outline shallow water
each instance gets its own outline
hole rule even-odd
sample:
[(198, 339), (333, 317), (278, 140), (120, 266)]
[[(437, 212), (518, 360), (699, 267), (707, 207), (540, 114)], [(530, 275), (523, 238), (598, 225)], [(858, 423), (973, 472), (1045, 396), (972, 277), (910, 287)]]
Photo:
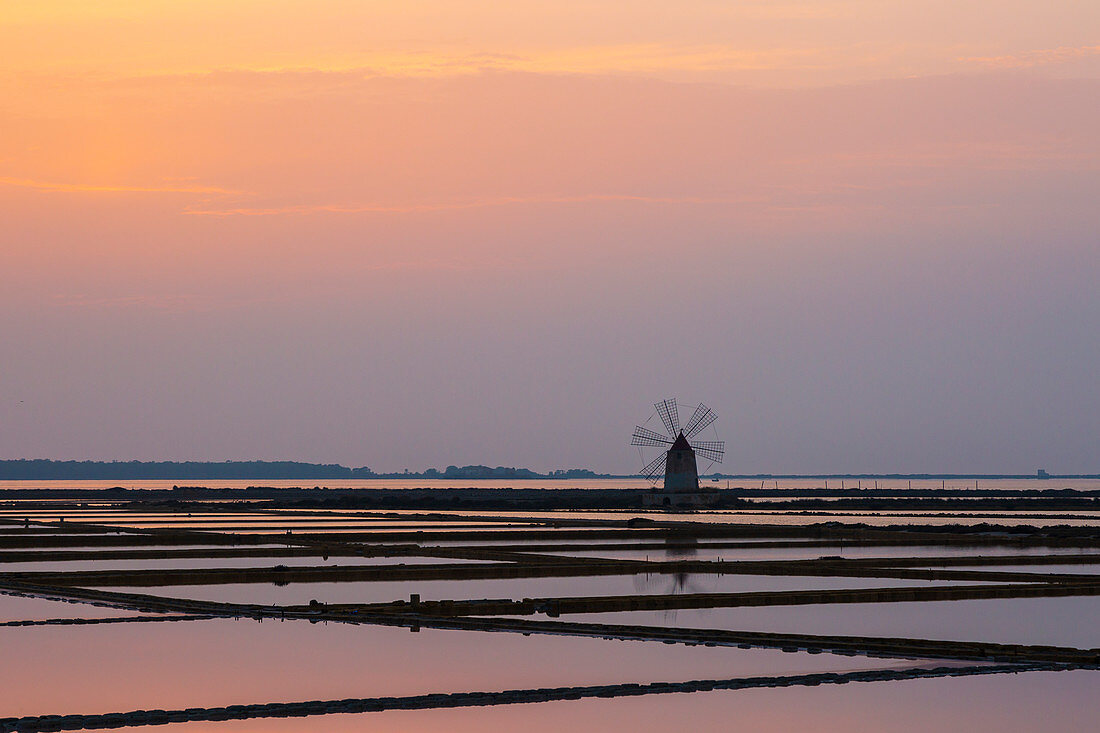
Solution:
[(0, 562), (0, 574), (10, 572), (56, 572), (102, 570), (195, 568), (269, 568), (279, 565), (290, 567), (351, 566), (389, 566), (431, 564), (460, 564), (493, 562), (489, 561), (445, 558), (411, 557), (330, 557), (326, 560), (319, 556), (293, 556), (285, 557), (188, 558), (130, 559), (105, 560)]
[[(117, 550), (157, 550), (162, 551), (185, 550), (238, 547), (255, 548), (285, 548), (296, 544), (285, 542), (256, 544), (235, 542), (232, 537), (227, 537), (223, 542), (220, 537), (217, 544), (151, 544), (129, 545), (86, 545), (35, 547), (3, 548), (0, 552), (7, 551), (23, 553), (73, 551), (88, 553), (107, 552)], [(4, 564), (0, 563), (0, 569)]]
[(185, 733), (288, 733), (307, 730), (323, 733), (346, 733), (365, 730), (410, 733), (484, 733), (488, 731), (523, 731), (527, 733), (561, 733), (565, 731), (599, 731), (603, 733), (666, 733), (690, 727), (693, 731), (747, 730), (761, 733), (885, 731), (905, 733), (997, 731), (1001, 733), (1030, 733), (1045, 730), (1073, 733), (1094, 732), (1100, 706), (1095, 692), (1100, 683), (1100, 672), (1079, 671), (820, 686), (661, 695), (604, 700), (598, 699), (504, 706), (320, 716), (306, 719), (277, 719), (179, 724), (146, 729)]
[(784, 633), (919, 638), (1065, 646), (1084, 648), (1100, 647), (1100, 626), (1092, 621), (1100, 615), (1100, 596), (1025, 598), (1004, 599), (761, 607), (683, 610), (673, 612), (643, 611), (602, 614), (571, 614), (561, 618), (571, 621), (692, 628), (714, 628)]
[[(77, 618), (102, 618), (141, 615), (137, 612), (123, 609), (114, 609), (82, 603), (74, 603), (0, 593), (0, 622), (49, 619), (58, 618), (70, 619)], [(1, 648), (6, 659), (6, 649)]]
[[(883, 526), (903, 524), (926, 525), (958, 524), (963, 525), (988, 524), (1046, 526), (1092, 526), (1100, 524), (1100, 512), (1078, 511), (947, 511), (940, 513), (924, 511), (886, 511), (876, 512), (852, 510), (798, 512), (759, 510), (722, 510), (668, 513), (655, 511), (622, 510), (604, 511), (565, 510), (555, 511), (452, 511), (396, 510), (392, 511), (320, 510), (304, 516), (297, 510), (257, 512), (190, 513), (151, 512), (131, 513), (125, 511), (86, 513), (81, 510), (66, 509), (57, 511), (41, 510), (35, 513), (18, 510), (0, 510), (0, 517), (19, 519), (25, 516), (40, 522), (56, 522), (64, 516), (66, 522), (153, 527), (187, 526), (213, 528), (220, 524), (253, 523), (275, 524), (306, 522), (330, 522), (355, 517), (354, 524), (371, 523), (378, 527), (389, 521), (395, 528), (404, 524), (393, 516), (437, 515), (435, 522), (451, 526), (451, 520), (474, 522), (478, 519), (503, 522), (528, 520), (549, 521), (582, 521), (607, 520), (622, 522), (636, 517), (662, 523), (703, 523), (790, 526), (830, 522)], [(419, 522), (427, 527), (430, 522)]]
[[(84, 713), (536, 687), (684, 680), (912, 666), (908, 661), (538, 635), (405, 629), (339, 624), (218, 620), (74, 626), (0, 627), (0, 716)], [(463, 709), (157, 726), (166, 731), (386, 731), (596, 730), (614, 733), (672, 729), (831, 730), (1092, 730), (1095, 726), (1097, 672), (1078, 672), (672, 695)], [(914, 637), (1100, 647), (1100, 597), (979, 600), (975, 601), (843, 604), (564, 615), (560, 620), (820, 634)], [(560, 578), (219, 585), (118, 588), (124, 592), (269, 605), (395, 601), (418, 592), (423, 600), (807, 590), (977, 584), (915, 580), (653, 573), (632, 575)], [(1100, 548), (1018, 548), (1011, 546), (820, 546), (764, 548), (748, 537), (735, 548), (673, 547), (654, 550), (536, 550), (541, 553), (654, 560), (1005, 556), (1100, 552)], [(341, 515), (290, 518), (251, 513), (194, 516), (105, 512), (93, 520), (171, 529), (172, 523), (216, 531), (338, 529), (468, 529), (485, 512), (453, 513), (458, 523)], [(60, 561), (27, 560), (0, 564), (0, 573), (39, 570), (367, 565), (471, 562), (418, 557), (249, 557)], [(0, 595), (0, 620), (131, 617), (136, 612)], [(974, 570), (1100, 574), (1100, 565), (973, 566)], [(670, 521), (746, 521), (746, 515), (674, 515)], [(427, 541), (430, 545), (511, 544), (517, 540), (470, 540)], [(544, 513), (560, 520), (594, 518), (593, 513)], [(560, 541), (565, 545), (630, 541), (579, 538)], [(160, 545), (163, 549), (212, 548), (208, 545)], [(259, 547), (286, 547), (273, 536)], [(791, 515), (799, 523), (821, 520)], [(886, 522), (909, 521), (898, 513)], [(549, 541), (521, 542), (534, 548)], [(770, 522), (777, 515), (755, 515)]]
[(123, 520), (101, 522), (106, 526), (131, 529), (183, 530), (234, 532), (284, 532), (288, 530), (295, 532), (340, 531), (365, 531), (395, 529), (420, 529), (424, 530), (447, 529), (491, 529), (520, 526), (530, 526), (511, 523), (490, 524), (459, 521), (451, 522), (424, 522), (381, 520), (365, 520), (349, 519), (336, 522), (317, 517), (317, 520), (284, 522), (255, 519), (237, 521), (231, 520), (212, 522), (197, 519), (155, 523)]
[(540, 554), (550, 554), (573, 557), (592, 557), (616, 559), (663, 561), (686, 560), (722, 560), (731, 561), (815, 559), (823, 557), (839, 557), (849, 559), (932, 557), (996, 556), (1066, 554), (1099, 554), (1100, 547), (1086, 548), (1063, 547), (1049, 548), (1013, 548), (1009, 546), (856, 546), (840, 544), (834, 546), (786, 547), (776, 548), (747, 546), (728, 548), (710, 548), (704, 547), (634, 550), (568, 550), (540, 551)]
[[(80, 489), (91, 490), (118, 487), (138, 489), (170, 489), (174, 486), (198, 486), (212, 488), (246, 488), (256, 486), (268, 487), (409, 489), (414, 488), (510, 488), (583, 489), (649, 488), (652, 484), (642, 478), (530, 479), (439, 479), (405, 478), (351, 479), (202, 479), (176, 479), (124, 480), (0, 480), (0, 492), (6, 489)], [(877, 484), (880, 489), (942, 489), (967, 490), (975, 488), (975, 479), (866, 479), (778, 478), (774, 479), (738, 478), (711, 480), (704, 477), (701, 481), (703, 485), (724, 488), (763, 489), (808, 489), (829, 488), (872, 488)], [(977, 479), (979, 489), (1036, 490), (1073, 488), (1080, 490), (1100, 490), (1100, 479), (1028, 478)]]
[[(985, 571), (983, 570), (1045, 574), (1067, 574), (1093, 576), (1100, 576), (1100, 564), (1080, 564), (1018, 565), (1007, 564), (995, 566), (952, 566), (952, 569)], [(930, 566), (929, 569), (937, 569)]]
[[(661, 537), (619, 537), (621, 538), (531, 539), (458, 540), (429, 540), (418, 543), (425, 547), (451, 547), (513, 545), (568, 545), (635, 544), (661, 542)], [(752, 537), (739, 538), (733, 537), (713, 541), (751, 545), (765, 541), (780, 540), (788, 542), (812, 542), (813, 540), (795, 538), (773, 537), (766, 538)], [(699, 540), (699, 546), (705, 546), (708, 540)]]
[(326, 603), (382, 603), (409, 599), (410, 594), (420, 593), (422, 600), (452, 600), (507, 599), (655, 594), (736, 592), (925, 586), (959, 584), (953, 581), (908, 580), (904, 579), (804, 577), (749, 575), (709, 575), (641, 574), (635, 575), (558, 578), (509, 578), (474, 580), (437, 580), (294, 583), (275, 585), (270, 583), (173, 586), (152, 588), (118, 587), (102, 588), (107, 590), (234, 603), (268, 605), (303, 605), (314, 599)]
[[(731, 677), (752, 674), (780, 674), (912, 666), (902, 661), (703, 647), (558, 636), (430, 630), (411, 633), (408, 629), (304, 622), (211, 620), (189, 622), (76, 627), (0, 629), (0, 643), (7, 657), (21, 663), (0, 665), (0, 716), (39, 714), (100, 713), (130, 710), (447, 692)], [(312, 729), (298, 721), (299, 730)]]

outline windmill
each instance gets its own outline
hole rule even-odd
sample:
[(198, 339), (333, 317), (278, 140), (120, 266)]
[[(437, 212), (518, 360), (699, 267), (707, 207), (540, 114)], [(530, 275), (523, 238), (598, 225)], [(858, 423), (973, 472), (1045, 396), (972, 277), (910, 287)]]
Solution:
[(724, 442), (719, 440), (708, 441), (694, 440), (700, 433), (715, 422), (717, 415), (703, 403), (695, 407), (687, 424), (681, 427), (677, 402), (673, 397), (654, 404), (655, 414), (647, 420), (646, 425), (650, 424), (655, 416), (659, 418), (659, 423), (664, 429), (664, 433), (643, 426), (636, 426), (630, 443), (640, 449), (657, 448), (657, 456), (646, 462), (640, 473), (655, 485), (663, 473), (665, 492), (699, 492), (697, 456), (710, 461), (710, 465), (721, 464), (724, 454)]

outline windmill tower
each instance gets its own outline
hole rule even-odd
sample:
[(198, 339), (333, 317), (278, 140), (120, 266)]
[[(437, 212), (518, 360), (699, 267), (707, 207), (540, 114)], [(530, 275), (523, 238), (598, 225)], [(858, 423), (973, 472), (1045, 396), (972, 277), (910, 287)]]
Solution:
[[(657, 449), (657, 455), (645, 464), (641, 474), (656, 485), (654, 491), (646, 497), (647, 503), (668, 506), (686, 506), (711, 504), (718, 498), (715, 489), (701, 489), (699, 483), (697, 457), (705, 458), (712, 465), (721, 463), (724, 456), (724, 442), (719, 440), (709, 441), (694, 440), (696, 436), (716, 421), (717, 415), (706, 405), (700, 404), (695, 408), (686, 426), (681, 427), (675, 398), (655, 403), (655, 416), (659, 416), (664, 433), (642, 426), (636, 426), (630, 443), (641, 448)], [(656, 484), (663, 473), (663, 489), (657, 491)], [(652, 415), (647, 424), (653, 420)]]
[(691, 491), (699, 488), (696, 454), (681, 431), (667, 452), (666, 457), (664, 474), (664, 488), (668, 490)]

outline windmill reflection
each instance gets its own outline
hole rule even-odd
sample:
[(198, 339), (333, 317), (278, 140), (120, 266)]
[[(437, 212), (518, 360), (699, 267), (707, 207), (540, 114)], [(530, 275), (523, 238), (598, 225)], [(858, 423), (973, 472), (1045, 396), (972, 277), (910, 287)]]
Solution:
[[(635, 589), (640, 593), (646, 593), (671, 595), (709, 592), (704, 588), (699, 586), (699, 578), (697, 574), (679, 571), (672, 573), (647, 573), (634, 576)], [(690, 537), (685, 538), (666, 538), (663, 547), (656, 556), (649, 555), (649, 559), (671, 561), (696, 559), (698, 552), (698, 539)], [(676, 618), (676, 610), (665, 610), (662, 616), (669, 621)]]

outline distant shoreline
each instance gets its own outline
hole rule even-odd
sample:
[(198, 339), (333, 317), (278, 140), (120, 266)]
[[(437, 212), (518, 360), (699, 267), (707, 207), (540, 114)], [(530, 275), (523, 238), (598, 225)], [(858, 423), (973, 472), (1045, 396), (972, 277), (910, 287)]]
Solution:
[[(0, 459), (0, 481), (57, 480), (163, 480), (182, 481), (235, 480), (432, 479), (455, 480), (524, 480), (641, 479), (637, 474), (601, 474), (585, 469), (567, 469), (541, 473), (524, 468), (472, 465), (414, 472), (377, 473), (366, 467), (351, 468), (336, 464), (320, 464), (290, 461), (235, 461), (213, 462), (187, 461), (60, 461), (48, 459)], [(1100, 474), (1042, 474), (940, 473), (821, 473), (799, 474), (794, 473), (738, 474), (712, 473), (700, 478), (724, 480), (892, 480), (1043, 480), (1100, 480)]]

